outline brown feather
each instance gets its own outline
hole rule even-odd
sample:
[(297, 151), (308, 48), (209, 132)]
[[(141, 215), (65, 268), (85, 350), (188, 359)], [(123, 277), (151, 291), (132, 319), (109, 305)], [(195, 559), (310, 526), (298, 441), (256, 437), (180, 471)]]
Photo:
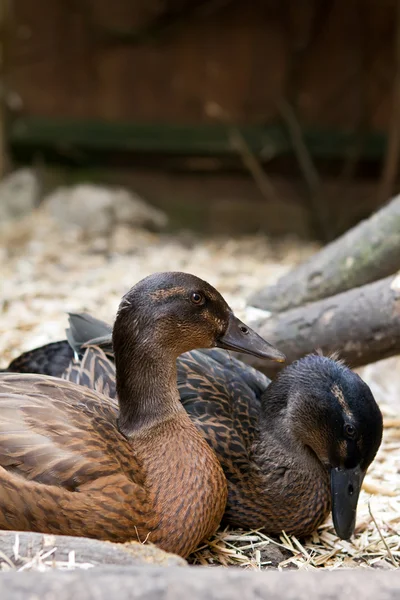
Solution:
[[(343, 464), (348, 460), (355, 460), (337, 425), (346, 415), (338, 396), (331, 392), (344, 383), (355, 410), (361, 437), (356, 443), (364, 471), (369, 466), (379, 446), (382, 430), (382, 417), (368, 387), (339, 360), (316, 353), (283, 370), (281, 376), (273, 384), (261, 373), (218, 350), (195, 350), (182, 355), (177, 360), (178, 384), (181, 401), (192, 421), (218, 456), (228, 482), (228, 500), (224, 517), (225, 522), (241, 527), (256, 529), (263, 527), (271, 534), (279, 534), (281, 530), (301, 536), (311, 533), (328, 515), (331, 503), (331, 493), (328, 472), (329, 463), (328, 446)], [(77, 346), (83, 353), (82, 359), (72, 362), (62, 376), (87, 387), (100, 390), (115, 397), (115, 370), (111, 343), (107, 336), (108, 326), (102, 323), (97, 327), (96, 320), (86, 315), (106, 352), (95, 346)], [(50, 357), (43, 347), (35, 350), (37, 357), (31, 366)], [(325, 406), (326, 412), (321, 416), (316, 410), (320, 404)], [(66, 356), (66, 348), (62, 349), (62, 357)]]
[[(222, 515), (226, 500), (226, 482), (215, 456), (187, 418), (185, 413), (129, 440), (118, 431), (116, 420), (118, 410), (116, 402), (87, 388), (46, 376), (3, 374), (0, 378), (0, 529), (28, 530), (67, 535), (77, 535), (122, 542), (134, 539), (147, 539), (170, 551), (186, 556), (206, 537), (215, 531)], [(208, 506), (211, 497), (214, 505)]]
[[(285, 420), (270, 427), (262, 418), (261, 402), (263, 397), (267, 398), (270, 380), (260, 372), (237, 360), (226, 353), (216, 350), (195, 350), (182, 355), (177, 359), (178, 385), (181, 401), (192, 421), (218, 456), (228, 482), (228, 499), (223, 521), (234, 526), (250, 529), (265, 528), (269, 534), (279, 534), (282, 530), (300, 536), (312, 533), (327, 517), (331, 507), (330, 486), (327, 468), (299, 442), (293, 443), (289, 435), (291, 424)], [(93, 346), (85, 351), (81, 363), (77, 362), (65, 377), (73, 376), (74, 369), (78, 371), (86, 366), (84, 385), (97, 389), (98, 385), (112, 389), (115, 378), (115, 368), (110, 359), (98, 348)], [(309, 427), (315, 442), (323, 445), (330, 432), (311, 420)], [(310, 355), (309, 359), (315, 362), (315, 382), (318, 383), (318, 358)], [(343, 364), (332, 359), (327, 363), (329, 367)], [(266, 411), (271, 410), (266, 399)]]
[[(233, 320), (246, 351), (246, 337), (224, 299), (205, 282), (188, 274), (170, 273), (151, 276), (140, 282), (123, 298), (113, 331), (118, 375), (115, 382), (114, 368), (101, 350), (89, 347), (82, 362), (73, 361), (65, 374), (72, 382), (43, 375), (0, 374), (0, 528), (89, 537), (122, 542), (133, 539), (152, 541), (167, 550), (186, 556), (215, 531), (222, 517), (227, 497), (226, 479), (215, 454), (191, 421), (181, 405), (176, 384), (176, 356), (195, 346), (215, 346)], [(189, 301), (194, 290), (208, 298), (207, 313)], [(119, 402), (107, 397), (116, 393), (117, 381)], [(271, 347), (261, 340), (260, 351)], [(90, 389), (92, 380), (99, 391)]]
[[(260, 441), (260, 398), (269, 386), (270, 380), (258, 371), (240, 362), (219, 350), (206, 351), (194, 351), (183, 354), (178, 360), (178, 387), (183, 405), (198, 429), (218, 456), (228, 482), (228, 500), (223, 520), (233, 526), (255, 529), (263, 527), (271, 534), (279, 534), (282, 530), (299, 535), (311, 533), (328, 515), (330, 508), (330, 488), (326, 470), (317, 462), (303, 457), (298, 461), (292, 451), (285, 448), (285, 443), (279, 442), (271, 436), (268, 443)], [(93, 346), (86, 349), (81, 362), (76, 361), (63, 376), (86, 386), (96, 389), (112, 389), (115, 378), (115, 367), (100, 349)]]

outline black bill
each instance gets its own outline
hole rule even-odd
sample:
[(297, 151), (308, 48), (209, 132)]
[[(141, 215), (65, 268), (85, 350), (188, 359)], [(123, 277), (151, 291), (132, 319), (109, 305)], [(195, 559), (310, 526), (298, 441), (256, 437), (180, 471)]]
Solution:
[(348, 540), (353, 533), (355, 528), (357, 504), (364, 476), (364, 471), (358, 466), (352, 469), (333, 468), (331, 471), (331, 486), (332, 508), (332, 514), (334, 527), (337, 534), (341, 539)]

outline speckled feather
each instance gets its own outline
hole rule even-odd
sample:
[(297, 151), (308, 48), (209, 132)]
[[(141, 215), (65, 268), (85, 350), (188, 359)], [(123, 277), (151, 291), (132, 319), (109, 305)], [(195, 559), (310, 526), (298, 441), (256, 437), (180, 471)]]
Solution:
[[(134, 539), (149, 540), (173, 552), (186, 555), (215, 530), (226, 501), (221, 493), (224, 483), (214, 465), (215, 458), (187, 418), (160, 424), (157, 432), (128, 441), (116, 427), (117, 403), (95, 392), (58, 379), (36, 376), (0, 375), (0, 521), (0, 529), (31, 530), (56, 534), (77, 535), (122, 542)], [(210, 524), (205, 514), (208, 509), (203, 499), (208, 490), (215, 497), (214, 518)], [(157, 519), (158, 505), (165, 502), (169, 504), (162, 520)], [(195, 458), (192, 469), (188, 469), (187, 453)], [(182, 481), (185, 487), (185, 506), (182, 510)], [(190, 535), (177, 535), (177, 531), (189, 531)], [(49, 411), (49, 396), (54, 399)], [(198, 476), (209, 472), (207, 479)]]
[(282, 530), (299, 535), (305, 535), (311, 532), (324, 521), (330, 510), (330, 488), (326, 469), (314, 462), (304, 462), (296, 460), (291, 448), (285, 444), (285, 439), (277, 440), (273, 430), (266, 429), (260, 436), (261, 400), (271, 381), (260, 372), (218, 350), (189, 352), (178, 359), (178, 386), (182, 402), (193, 421), (216, 452), (228, 481), (228, 500), (224, 521), (233, 525), (250, 529), (264, 528), (271, 534), (279, 534)]
[[(186, 556), (215, 531), (223, 515), (227, 497), (227, 483), (216, 455), (191, 421), (179, 401), (176, 367), (176, 357), (195, 347), (211, 347), (233, 340), (244, 350), (280, 357), (280, 353), (238, 320), (220, 294), (206, 282), (187, 273), (156, 273), (137, 283), (122, 299), (113, 329), (113, 343), (117, 373), (115, 382), (114, 366), (100, 348), (88, 347), (82, 361), (70, 360), (64, 373), (71, 381), (40, 375), (4, 373), (0, 375), (0, 528), (38, 531), (59, 534), (84, 536), (123, 542), (132, 539), (149, 540), (170, 551)], [(68, 355), (64, 344), (58, 343), (37, 353), (31, 352), (14, 362), (11, 368), (59, 369)], [(107, 395), (115, 396), (117, 389), (118, 403)]]
[[(195, 350), (182, 355), (177, 360), (178, 386), (181, 400), (192, 421), (215, 451), (228, 481), (228, 500), (223, 520), (233, 525), (250, 529), (264, 528), (271, 534), (279, 534), (282, 530), (300, 536), (311, 533), (328, 515), (331, 504), (331, 489), (329, 479), (329, 452), (337, 465), (344, 461), (361, 461), (365, 470), (373, 459), (381, 440), (382, 430), (382, 417), (369, 389), (359, 378), (334, 357), (330, 358), (319, 355), (311, 355), (284, 369), (279, 377), (273, 383), (261, 373), (219, 350)], [(82, 361), (75, 361), (63, 375), (84, 385), (106, 389), (113, 395), (115, 375), (111, 347), (109, 341), (102, 344), (107, 356), (97, 347), (87, 349)], [(343, 437), (343, 424), (348, 412), (343, 399), (351, 401), (360, 437), (354, 449)], [(99, 321), (98, 335), (106, 340), (109, 326)], [(358, 448), (362, 448), (362, 452), (357, 458)], [(348, 399), (343, 396), (343, 385)], [(90, 318), (92, 327), (96, 321)]]
[(24, 352), (13, 360), (4, 372), (23, 373), (35, 373), (59, 377), (68, 367), (74, 356), (74, 353), (67, 340), (50, 343), (38, 348)]
[[(271, 534), (279, 534), (282, 530), (299, 535), (309, 534), (324, 521), (330, 511), (330, 489), (327, 471), (314, 460), (298, 461), (282, 440), (278, 442), (272, 432), (268, 437), (260, 437), (261, 398), (271, 381), (260, 372), (244, 364), (225, 352), (216, 350), (195, 350), (182, 355), (177, 359), (178, 385), (181, 401), (192, 421), (203, 435), (210, 446), (215, 450), (228, 482), (228, 500), (223, 521), (234, 526), (255, 529), (263, 527)], [(115, 367), (101, 349), (91, 346), (86, 349), (82, 361), (74, 361), (63, 376), (83, 385), (101, 390), (108, 389), (115, 394)]]

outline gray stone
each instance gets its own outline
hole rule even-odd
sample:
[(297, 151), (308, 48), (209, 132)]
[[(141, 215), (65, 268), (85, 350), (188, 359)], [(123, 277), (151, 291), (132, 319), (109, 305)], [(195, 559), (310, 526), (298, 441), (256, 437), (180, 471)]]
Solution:
[(266, 568), (276, 568), (283, 561), (291, 556), (291, 553), (285, 550), (280, 549), (279, 547), (272, 543), (269, 543), (267, 546), (263, 547), (260, 553), (260, 562), (266, 564)]
[(112, 188), (86, 184), (81, 184), (76, 186), (59, 188), (54, 191), (43, 200), (42, 209), (46, 211), (64, 227), (75, 226), (81, 229), (88, 236), (109, 235), (116, 225), (122, 225), (139, 228), (144, 228), (158, 231), (163, 229), (167, 224), (167, 216), (161, 211), (151, 206), (134, 193), (121, 188)]
[(39, 183), (36, 176), (32, 170), (28, 169), (20, 169), (6, 176), (0, 183), (0, 225), (16, 219), (19, 219), (33, 211), (38, 201), (39, 191)]

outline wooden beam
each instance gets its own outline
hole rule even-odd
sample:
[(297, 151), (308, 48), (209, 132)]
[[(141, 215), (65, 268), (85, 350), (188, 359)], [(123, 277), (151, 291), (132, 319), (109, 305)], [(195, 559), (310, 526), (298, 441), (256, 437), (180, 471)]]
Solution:
[(7, 135), (7, 125), (6, 121), (7, 117), (6, 102), (5, 103), (6, 91), (6, 85), (5, 81), (6, 77), (6, 60), (8, 41), (10, 22), (10, 9), (9, 0), (0, 0), (0, 178), (1, 180), (6, 173), (9, 165)]
[[(232, 143), (229, 126), (222, 124), (188, 124), (182, 125), (166, 123), (136, 123), (40, 118), (33, 117), (21, 117), (14, 120), (10, 129), (10, 144), (14, 150), (31, 149), (36, 151), (42, 148), (59, 151), (75, 149), (102, 151), (113, 151), (218, 156), (237, 155), (237, 150)], [(267, 125), (234, 125), (251, 151), (262, 162), (284, 155), (293, 154), (292, 145), (285, 128), (280, 122)], [(354, 143), (354, 132), (320, 130), (308, 128), (304, 130), (304, 139), (312, 155), (327, 158), (341, 158)], [(385, 150), (385, 136), (377, 132), (366, 135), (363, 157), (367, 159), (379, 159)]]

